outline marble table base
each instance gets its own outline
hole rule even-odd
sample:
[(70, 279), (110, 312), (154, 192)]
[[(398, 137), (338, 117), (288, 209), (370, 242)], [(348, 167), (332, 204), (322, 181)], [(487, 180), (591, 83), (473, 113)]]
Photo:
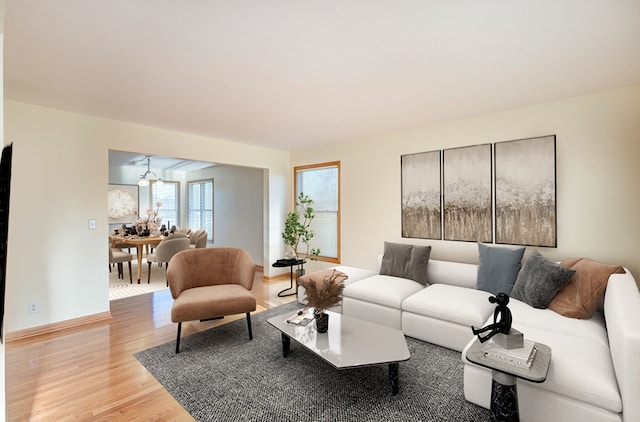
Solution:
[(492, 374), (491, 407), (490, 421), (494, 422), (519, 422), (518, 402), (516, 377), (493, 369)]

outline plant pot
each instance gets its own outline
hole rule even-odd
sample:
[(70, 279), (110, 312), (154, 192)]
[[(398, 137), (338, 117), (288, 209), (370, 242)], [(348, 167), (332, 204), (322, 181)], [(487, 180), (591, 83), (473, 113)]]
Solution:
[(328, 331), (329, 319), (329, 315), (325, 313), (319, 313), (315, 315), (316, 324), (316, 328), (317, 332), (322, 333), (324, 333)]

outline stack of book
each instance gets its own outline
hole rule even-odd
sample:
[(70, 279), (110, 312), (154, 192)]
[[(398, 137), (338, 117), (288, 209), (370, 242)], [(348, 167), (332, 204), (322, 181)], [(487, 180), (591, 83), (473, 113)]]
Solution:
[(537, 350), (534, 342), (529, 340), (523, 340), (523, 348), (517, 348), (507, 349), (496, 343), (492, 340), (489, 340), (483, 347), (483, 352), (486, 357), (524, 368), (529, 368), (533, 361)]
[(309, 324), (314, 319), (313, 308), (311, 308), (305, 311), (303, 310), (299, 311), (286, 320), (286, 322), (292, 324), (301, 326), (305, 326)]

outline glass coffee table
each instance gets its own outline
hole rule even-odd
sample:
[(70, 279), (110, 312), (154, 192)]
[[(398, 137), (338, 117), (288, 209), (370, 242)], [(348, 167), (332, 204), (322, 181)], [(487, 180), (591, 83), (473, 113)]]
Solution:
[(293, 311), (269, 319), (268, 323), (275, 327), (281, 332), (283, 356), (287, 357), (292, 339), (339, 370), (376, 365), (388, 365), (392, 396), (399, 392), (399, 363), (410, 359), (410, 353), (403, 333), (399, 330), (333, 312), (327, 311), (329, 315), (329, 328), (327, 333), (317, 333), (314, 321), (305, 326), (288, 323), (287, 320), (293, 316)]

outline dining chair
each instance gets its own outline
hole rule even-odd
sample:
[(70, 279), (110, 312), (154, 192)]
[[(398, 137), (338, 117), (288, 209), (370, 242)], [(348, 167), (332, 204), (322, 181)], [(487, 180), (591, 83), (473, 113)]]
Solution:
[[(148, 254), (146, 258), (148, 265), (148, 284), (150, 283), (151, 265), (153, 262), (157, 262), (161, 267), (163, 263), (166, 269), (171, 259), (175, 254), (183, 250), (189, 249), (190, 241), (186, 236), (175, 235), (162, 240), (156, 247), (153, 253)], [(168, 280), (167, 285), (168, 287)]]
[(205, 248), (206, 246), (207, 239), (208, 235), (206, 231), (202, 229), (199, 229), (192, 233), (192, 234), (190, 238), (190, 248)]
[(109, 270), (111, 271), (111, 264), (117, 264), (118, 274), (118, 278), (124, 278), (123, 269), (123, 263), (126, 262), (128, 263), (129, 271), (130, 285), (132, 282), (132, 263), (133, 255), (116, 248), (109, 247)]

